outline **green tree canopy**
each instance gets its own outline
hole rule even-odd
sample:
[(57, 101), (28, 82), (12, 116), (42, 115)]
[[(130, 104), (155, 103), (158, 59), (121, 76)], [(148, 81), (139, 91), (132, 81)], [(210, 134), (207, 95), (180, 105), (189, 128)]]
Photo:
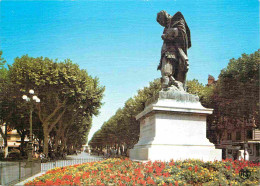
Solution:
[[(70, 125), (81, 126), (75, 120), (67, 125), (63, 118), (65, 113), (71, 113), (80, 109), (82, 113), (87, 113), (80, 116), (87, 116), (91, 118), (99, 113), (99, 109), (102, 105), (101, 101), (103, 96), (104, 87), (100, 86), (98, 78), (93, 78), (88, 74), (86, 70), (81, 70), (78, 65), (73, 63), (69, 59), (62, 62), (54, 61), (48, 58), (39, 57), (35, 58), (25, 55), (20, 58), (16, 58), (12, 66), (9, 66), (10, 75), (10, 79), (13, 84), (17, 85), (15, 91), (28, 94), (28, 89), (34, 89), (37, 95), (42, 101), (34, 108), (42, 125), (44, 137), (44, 153), (48, 154), (48, 144), (49, 134), (54, 130), (58, 132), (57, 128), (58, 122), (62, 120), (64, 121), (60, 126)], [(90, 124), (86, 125), (82, 125), (80, 131), (84, 128), (84, 132), (78, 133), (79, 135), (89, 131)], [(79, 112), (74, 115), (79, 117)], [(80, 119), (81, 124), (84, 120)]]

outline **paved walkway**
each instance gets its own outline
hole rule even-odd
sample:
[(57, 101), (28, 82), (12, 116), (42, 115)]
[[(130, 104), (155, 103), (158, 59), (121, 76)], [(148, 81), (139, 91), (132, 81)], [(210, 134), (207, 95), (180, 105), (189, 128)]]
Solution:
[(68, 154), (67, 159), (82, 159), (97, 158), (101, 158), (104, 156), (89, 155), (91, 154), (84, 152), (82, 152), (76, 155), (69, 155)]
[(41, 172), (45, 172), (51, 169), (58, 167), (70, 166), (71, 165), (80, 164), (84, 163), (89, 162), (99, 161), (103, 159), (103, 156), (96, 156), (90, 155), (87, 153), (81, 152), (83, 153), (81, 153), (77, 155), (70, 155), (66, 157), (66, 160), (60, 160), (48, 162), (46, 163), (42, 163), (41, 168)]
[(46, 172), (42, 172), (40, 173), (39, 173), (29, 178), (28, 178), (25, 180), (19, 183), (15, 184), (15, 186), (19, 186), (23, 185), (29, 181), (31, 181), (35, 178), (44, 174)]

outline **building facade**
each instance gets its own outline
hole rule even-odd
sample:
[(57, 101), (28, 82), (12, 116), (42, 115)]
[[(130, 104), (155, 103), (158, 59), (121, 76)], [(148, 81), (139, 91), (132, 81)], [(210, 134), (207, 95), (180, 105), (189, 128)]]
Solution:
[[(216, 147), (222, 149), (222, 158), (224, 159), (228, 158), (235, 159), (239, 159), (240, 152), (246, 151), (245, 154), (248, 153), (249, 159), (251, 161), (260, 161), (260, 129), (258, 129), (256, 124), (254, 118), (250, 119), (242, 118), (234, 118), (222, 116), (221, 121), (216, 124), (210, 123), (207, 127), (208, 138), (215, 143)], [(207, 87), (216, 84), (216, 81), (213, 76), (209, 75)]]
[[(18, 132), (16, 131), (18, 130), (9, 130), (11, 131), (7, 131), (7, 141), (8, 151), (12, 150), (13, 149), (19, 149), (21, 144), (21, 138)], [(0, 147), (4, 148), (4, 140), (2, 136), (0, 134)], [(3, 132), (5, 133), (5, 126), (3, 126), (1, 127)], [(27, 142), (28, 140), (27, 136), (24, 141)]]
[(247, 151), (249, 158), (248, 160), (253, 161), (259, 161), (260, 159), (260, 130), (252, 127), (247, 127), (246, 129), (242, 128), (230, 129), (223, 129), (223, 134), (221, 138), (217, 144), (216, 143), (217, 148), (219, 148), (223, 150), (222, 158), (224, 159), (229, 158), (234, 159), (238, 159), (239, 157), (239, 151)]

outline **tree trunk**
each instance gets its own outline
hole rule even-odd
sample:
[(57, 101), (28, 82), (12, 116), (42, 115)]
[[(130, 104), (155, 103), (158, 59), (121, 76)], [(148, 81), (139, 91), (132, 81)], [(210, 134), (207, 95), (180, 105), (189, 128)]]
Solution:
[(24, 156), (24, 145), (25, 133), (23, 130), (21, 133), (21, 148), (20, 148), (22, 156)]
[(61, 139), (60, 137), (61, 141), (61, 152), (64, 152), (65, 147), (66, 143), (65, 137), (64, 134), (65, 133), (61, 134)]
[(48, 124), (43, 124), (44, 139), (43, 149), (43, 153), (44, 153), (47, 158), (48, 156), (48, 143), (49, 137)]
[[(44, 136), (44, 145), (43, 152), (46, 156), (47, 158), (48, 154), (48, 144), (49, 134), (57, 123), (61, 118), (65, 112), (66, 111), (65, 107), (61, 113), (59, 113), (64, 105), (65, 105), (66, 101), (62, 102), (64, 103), (58, 103), (52, 113), (47, 116), (44, 117), (41, 108), (40, 104), (38, 107), (38, 114), (39, 118), (42, 123), (43, 130)], [(51, 120), (55, 119), (54, 120), (54, 121)], [(50, 122), (51, 121), (53, 122)]]
[(4, 142), (4, 153), (5, 153), (4, 157), (6, 158), (8, 155), (8, 148), (7, 135), (8, 135), (7, 130), (7, 124), (5, 125), (5, 129)]
[(121, 154), (120, 153), (120, 144), (118, 142), (117, 147), (117, 155)]
[(8, 153), (8, 148), (7, 143), (8, 145), (7, 140), (7, 125), (5, 125), (5, 134), (3, 131), (1, 127), (0, 128), (0, 134), (4, 140), (4, 157), (7, 157)]
[[(64, 127), (62, 127), (62, 120), (59, 120), (58, 125), (56, 129), (56, 136), (53, 138), (55, 138), (54, 142), (55, 140), (54, 147), (54, 151), (57, 152), (57, 147), (58, 149), (59, 142), (61, 139), (62, 133), (64, 133)], [(61, 152), (61, 149), (60, 150)]]
[(55, 136), (54, 141), (54, 152), (57, 152), (58, 146), (59, 137), (57, 136)]
[(41, 146), (42, 140), (40, 139), (38, 141), (39, 145), (39, 149), (41, 153)]
[(67, 149), (67, 151), (71, 153), (72, 152), (71, 145), (68, 140), (69, 139), (66, 139)]

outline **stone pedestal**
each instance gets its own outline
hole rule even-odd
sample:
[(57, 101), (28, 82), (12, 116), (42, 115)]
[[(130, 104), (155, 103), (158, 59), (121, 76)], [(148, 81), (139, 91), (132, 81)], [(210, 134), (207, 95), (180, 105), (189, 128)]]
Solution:
[(176, 160), (193, 159), (199, 159), (206, 161), (221, 160), (222, 153), (220, 149), (215, 149), (214, 144), (210, 143), (206, 136), (206, 118), (208, 114), (212, 114), (213, 109), (209, 109), (205, 108), (201, 105), (197, 96), (189, 94), (185, 92), (171, 91), (161, 91), (158, 96), (149, 101), (148, 102), (143, 112), (136, 116), (136, 119), (140, 121), (140, 137), (138, 142), (130, 152), (130, 159), (135, 160), (149, 160), (153, 161), (157, 160), (168, 161), (172, 159)]

